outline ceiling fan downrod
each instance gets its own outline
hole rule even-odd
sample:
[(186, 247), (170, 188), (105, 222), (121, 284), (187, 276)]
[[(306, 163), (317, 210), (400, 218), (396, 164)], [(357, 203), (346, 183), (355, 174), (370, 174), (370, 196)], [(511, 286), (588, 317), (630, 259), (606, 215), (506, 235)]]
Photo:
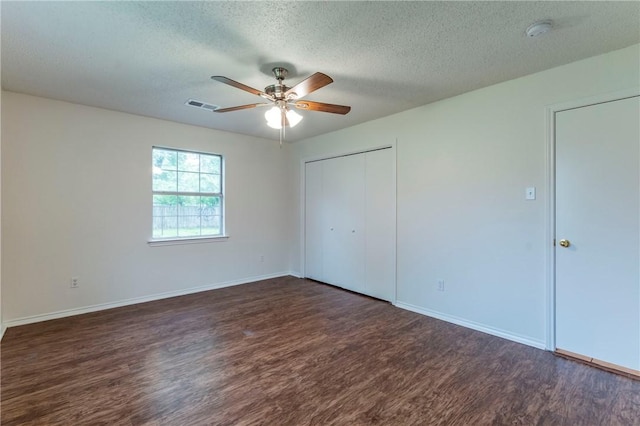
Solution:
[(275, 77), (280, 83), (286, 78), (288, 74), (288, 70), (286, 68), (282, 67), (276, 67), (272, 69), (272, 71)]

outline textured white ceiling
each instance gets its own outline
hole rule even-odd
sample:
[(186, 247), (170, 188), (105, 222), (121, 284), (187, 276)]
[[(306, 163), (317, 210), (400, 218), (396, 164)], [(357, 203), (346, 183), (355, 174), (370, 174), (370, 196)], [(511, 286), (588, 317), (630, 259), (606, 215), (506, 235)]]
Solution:
[[(287, 131), (287, 140), (293, 141), (340, 129), (476, 89), (640, 42), (640, 2), (408, 2), (17, 2), (1, 1), (2, 87), (8, 90), (251, 135), (276, 139), (278, 132), (266, 126), (262, 108), (219, 114), (183, 105), (190, 98), (225, 107), (258, 102), (262, 99), (209, 79), (211, 75), (223, 75), (261, 90), (275, 82), (270, 71), (273, 66), (283, 64), (290, 69), (289, 87), (317, 71), (330, 75), (335, 82), (311, 94), (304, 99), (353, 106), (348, 116), (299, 110), (305, 118), (296, 128)], [(556, 30), (540, 38), (528, 39), (523, 32), (532, 21), (553, 18)]]

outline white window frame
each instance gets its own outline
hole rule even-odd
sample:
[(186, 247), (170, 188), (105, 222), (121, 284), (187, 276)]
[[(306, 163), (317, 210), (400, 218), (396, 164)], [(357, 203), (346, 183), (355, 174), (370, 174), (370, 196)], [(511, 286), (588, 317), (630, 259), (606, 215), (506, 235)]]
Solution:
[[(156, 246), (182, 244), (200, 243), (226, 241), (229, 237), (225, 233), (225, 221), (226, 217), (225, 213), (224, 186), (225, 181), (224, 177), (225, 169), (225, 165), (224, 156), (220, 154), (207, 152), (159, 146), (152, 146), (152, 158), (155, 149), (179, 153), (197, 154), (211, 156), (215, 156), (220, 158), (220, 192), (200, 192), (170, 191), (155, 191), (153, 188), (153, 178), (151, 182), (152, 188), (151, 194), (152, 206), (152, 212), (151, 216), (152, 224), (152, 236), (147, 243), (151, 246)], [(192, 236), (153, 237), (153, 195), (186, 196), (202, 196), (219, 197), (220, 201), (220, 233), (216, 234)], [(176, 173), (176, 180), (178, 177), (178, 173)], [(198, 174), (202, 173), (198, 170)]]

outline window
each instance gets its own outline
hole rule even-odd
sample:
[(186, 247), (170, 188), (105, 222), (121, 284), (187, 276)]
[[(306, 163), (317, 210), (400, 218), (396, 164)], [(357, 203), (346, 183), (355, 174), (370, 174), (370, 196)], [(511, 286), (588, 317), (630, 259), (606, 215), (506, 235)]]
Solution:
[(218, 155), (165, 148), (153, 147), (152, 155), (153, 223), (153, 239), (172, 239), (222, 236), (224, 229), (223, 222), (222, 157)]

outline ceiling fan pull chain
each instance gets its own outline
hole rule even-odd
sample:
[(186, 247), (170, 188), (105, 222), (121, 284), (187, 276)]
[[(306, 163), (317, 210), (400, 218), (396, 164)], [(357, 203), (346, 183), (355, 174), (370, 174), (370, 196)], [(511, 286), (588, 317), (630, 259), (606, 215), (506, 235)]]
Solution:
[(282, 142), (283, 140), (286, 136), (286, 122), (285, 109), (282, 105), (281, 108), (281, 133), (280, 144), (280, 148), (282, 148)]

